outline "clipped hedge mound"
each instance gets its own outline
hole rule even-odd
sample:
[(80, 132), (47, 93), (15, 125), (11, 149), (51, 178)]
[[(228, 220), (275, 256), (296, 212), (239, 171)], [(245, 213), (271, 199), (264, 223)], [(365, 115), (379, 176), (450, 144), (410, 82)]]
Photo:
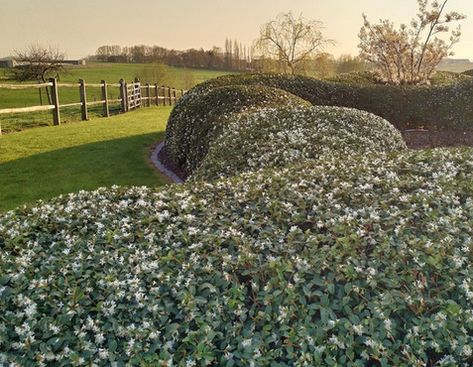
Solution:
[(314, 105), (339, 106), (355, 108), (373, 113), (386, 119), (395, 125), (400, 130), (411, 128), (423, 127), (435, 130), (443, 130), (447, 129), (464, 130), (473, 128), (473, 79), (468, 79), (448, 85), (412, 87), (413, 86), (402, 87), (383, 85), (353, 85), (342, 83), (328, 82), (307, 77), (273, 74), (244, 74), (238, 75), (223, 76), (200, 84), (193, 89), (192, 93), (202, 92), (226, 85), (262, 85), (285, 90), (310, 102)]
[(22, 365), (118, 365), (199, 366), (461, 366), (472, 365), (473, 305), (473, 150), (436, 150), (404, 153), (392, 159), (363, 156), (346, 160), (313, 161), (279, 170), (266, 170), (212, 183), (195, 183), (169, 187), (155, 193), (147, 188), (103, 189), (60, 197), (35, 208), (12, 211), (0, 218), (0, 362)]
[(459, 82), (468, 81), (472, 81), (471, 76), (467, 75), (468, 74), (454, 72), (444, 71), (438, 71), (433, 74), (433, 75), (431, 79), (431, 84), (435, 86), (444, 86), (453, 85)]
[(473, 69), (469, 70), (466, 71), (462, 73), (465, 75), (470, 76), (472, 76), (473, 78)]
[(357, 72), (341, 73), (334, 76), (323, 79), (329, 82), (341, 83), (353, 85), (369, 85), (378, 84), (382, 83), (381, 78), (378, 73), (370, 71), (361, 71)]
[(264, 109), (240, 116), (226, 126), (223, 133), (211, 143), (208, 153), (192, 177), (196, 179), (208, 179), (271, 167), (282, 167), (292, 162), (299, 162), (309, 159), (323, 159), (324, 155), (336, 156), (342, 159), (348, 159), (355, 154), (364, 154), (373, 153), (382, 154), (407, 149), (402, 136), (388, 121), (367, 112), (342, 107), (287, 107), (275, 109)]
[(262, 86), (229, 85), (210, 89), (195, 88), (185, 95), (174, 108), (169, 119), (166, 132), (166, 152), (170, 158), (189, 174), (195, 169), (207, 153), (209, 142), (220, 133), (222, 129), (233, 115), (240, 113), (245, 113), (265, 107), (304, 105), (310, 105), (310, 103), (283, 90)]

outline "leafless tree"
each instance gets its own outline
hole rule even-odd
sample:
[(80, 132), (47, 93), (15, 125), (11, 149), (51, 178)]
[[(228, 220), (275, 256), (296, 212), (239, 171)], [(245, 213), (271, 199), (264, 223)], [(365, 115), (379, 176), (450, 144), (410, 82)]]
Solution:
[(50, 77), (57, 77), (64, 69), (64, 54), (56, 48), (50, 47), (44, 47), (37, 45), (31, 45), (24, 50), (20, 51), (15, 51), (14, 58), (18, 63), (19, 65), (14, 68), (13, 72), (17, 80), (22, 81), (34, 80), (40, 82), (45, 82)]
[(296, 66), (322, 50), (328, 44), (333, 44), (333, 41), (325, 38), (322, 33), (322, 23), (314, 20), (307, 20), (301, 15), (297, 18), (290, 12), (288, 13), (280, 14), (277, 18), (263, 25), (260, 31), (260, 35), (255, 44), (257, 49), (263, 56), (267, 57), (276, 58), (286, 65), (293, 75), (296, 71)]
[[(410, 22), (410, 26), (402, 24), (398, 30), (390, 20), (382, 20), (377, 24), (372, 24), (368, 21), (367, 16), (363, 14), (364, 24), (360, 32), (360, 56), (375, 66), (383, 79), (390, 84), (424, 84), (428, 83), (437, 66), (443, 58), (453, 55), (452, 48), (461, 38), (461, 25), (451, 31), (450, 24), (465, 19), (464, 15), (454, 11), (450, 12), (445, 11), (448, 0), (437, 1), (423, 0), (418, 0), (419, 11), (415, 19)], [(448, 40), (439, 37), (443, 34), (449, 34)]]
[[(12, 69), (13, 78), (18, 81), (36, 81), (40, 83), (45, 83), (49, 78), (54, 77), (59, 78), (60, 73), (64, 71), (64, 53), (60, 52), (57, 48), (49, 47), (45, 47), (38, 45), (30, 45), (24, 50), (14, 52), (14, 60), (19, 64)], [(46, 91), (50, 105), (51, 103), (48, 89), (46, 87)], [(41, 90), (39, 90), (41, 101)]]

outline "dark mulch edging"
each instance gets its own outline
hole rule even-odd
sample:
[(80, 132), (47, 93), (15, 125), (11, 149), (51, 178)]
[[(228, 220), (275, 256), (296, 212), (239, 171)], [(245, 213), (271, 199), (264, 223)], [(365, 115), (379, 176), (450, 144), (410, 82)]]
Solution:
[(443, 147), (455, 147), (468, 146), (473, 147), (473, 131), (434, 131), (418, 129), (408, 130), (401, 132), (404, 138), (408, 147), (411, 149), (419, 149)]
[(170, 171), (178, 177), (183, 181), (187, 181), (188, 175), (182, 170), (180, 166), (171, 159), (169, 157), (166, 152), (166, 148), (164, 145), (164, 148), (159, 152), (158, 157), (159, 161)]

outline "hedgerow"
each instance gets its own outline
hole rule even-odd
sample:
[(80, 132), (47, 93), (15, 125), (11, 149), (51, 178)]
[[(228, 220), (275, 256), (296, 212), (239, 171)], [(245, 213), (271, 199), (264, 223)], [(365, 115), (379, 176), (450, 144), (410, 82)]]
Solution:
[(462, 73), (463, 74), (469, 76), (473, 76), (473, 69), (469, 70), (468, 70)]
[(298, 162), (310, 159), (322, 159), (326, 155), (335, 156), (344, 159), (358, 153), (375, 153), (382, 154), (407, 149), (406, 145), (401, 134), (387, 121), (370, 113), (353, 109), (337, 107), (287, 107), (275, 109), (262, 109), (252, 113), (239, 116), (226, 126), (223, 132), (210, 143), (209, 151), (194, 174), (192, 179), (212, 179), (223, 176), (270, 167), (281, 167), (293, 162)]
[(245, 113), (265, 107), (305, 105), (309, 107), (310, 103), (285, 91), (264, 86), (256, 86), (233, 85), (209, 89), (195, 88), (185, 95), (174, 108), (169, 119), (166, 131), (166, 152), (170, 158), (188, 173), (192, 172), (206, 155), (209, 142), (220, 133), (222, 129), (233, 115), (240, 113)]
[(195, 182), (154, 191), (146, 188), (106, 189), (63, 196), (31, 208), (20, 208), (0, 218), (0, 363), (25, 366), (93, 365), (226, 366), (467, 366), (473, 365), (473, 273), (472, 262), (473, 210), (473, 150), (442, 150), (406, 152), (389, 159), (365, 155), (305, 162), (279, 169), (264, 170), (212, 182)]
[(330, 77), (322, 79), (329, 82), (341, 83), (353, 85), (369, 85), (378, 84), (382, 83), (381, 77), (378, 73), (370, 71), (361, 71), (357, 72), (341, 73)]
[(263, 85), (284, 90), (317, 105), (350, 107), (373, 113), (386, 119), (399, 129), (415, 128), (422, 127), (435, 130), (444, 130), (448, 129), (465, 130), (473, 128), (473, 79), (468, 78), (452, 84), (438, 82), (438, 86), (422, 86), (416, 87), (410, 86), (368, 85), (357, 85), (324, 81), (302, 76), (294, 76), (274, 74), (245, 74), (237, 75), (223, 76), (203, 83), (195, 87), (192, 92), (197, 93), (228, 85)]
[(453, 85), (459, 82), (466, 81), (472, 81), (471, 76), (462, 73), (443, 71), (438, 71), (433, 74), (433, 75), (430, 81), (431, 85), (438, 86), (444, 86)]

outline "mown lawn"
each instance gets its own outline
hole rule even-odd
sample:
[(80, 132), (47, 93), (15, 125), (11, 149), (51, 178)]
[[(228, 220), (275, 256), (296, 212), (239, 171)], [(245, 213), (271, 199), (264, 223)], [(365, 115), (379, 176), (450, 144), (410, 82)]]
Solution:
[(65, 125), (30, 129), (22, 132), (0, 136), (0, 212), (12, 209), (22, 204), (30, 203), (40, 199), (47, 199), (61, 194), (83, 190), (92, 190), (102, 186), (123, 185), (139, 185), (158, 186), (170, 182), (163, 176), (158, 174), (148, 161), (149, 152), (154, 143), (163, 139), (167, 120), (171, 107), (151, 107), (121, 115), (84, 122), (78, 122)]
[[(116, 84), (122, 77), (127, 81), (133, 81), (135, 77), (143, 75), (153, 75), (153, 64), (133, 64), (91, 63), (84, 66), (69, 66), (60, 78), (60, 83), (77, 83), (79, 79), (84, 79), (88, 83), (99, 83), (104, 79), (110, 84)], [(164, 70), (165, 80), (149, 80), (153, 83), (157, 82), (161, 85), (168, 85), (180, 89), (185, 89), (209, 79), (228, 73), (224, 71), (180, 68), (165, 66)], [(50, 111), (37, 113), (0, 115), (0, 123), (4, 133), (19, 131), (31, 127), (52, 125), (52, 119)], [(34, 89), (10, 90), (0, 88), (0, 109), (33, 106), (40, 105), (39, 91)], [(59, 87), (59, 94), (60, 104), (80, 102), (79, 88)], [(64, 123), (80, 120), (80, 107), (71, 107), (61, 109), (62, 118)], [(87, 87), (87, 101), (101, 101), (101, 88)], [(119, 87), (108, 86), (108, 95), (110, 99), (119, 99)], [(91, 108), (90, 115), (95, 118), (102, 114), (101, 106)], [(43, 104), (48, 104), (46, 92), (42, 89), (42, 98)], [(0, 83), (11, 83), (11, 81), (0, 78)], [(110, 107), (115, 110), (119, 110), (119, 104)], [(0, 74), (9, 73), (4, 69), (0, 69)]]

